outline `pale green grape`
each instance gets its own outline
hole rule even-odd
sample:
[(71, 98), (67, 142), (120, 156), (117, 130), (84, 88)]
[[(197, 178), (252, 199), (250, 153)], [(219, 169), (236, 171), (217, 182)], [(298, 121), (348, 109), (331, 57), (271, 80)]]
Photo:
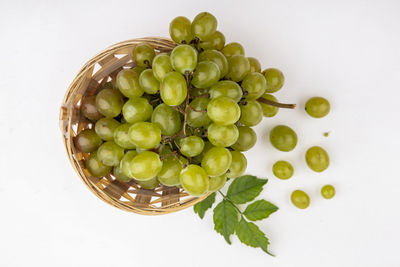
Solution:
[(85, 129), (80, 132), (74, 139), (74, 143), (76, 148), (80, 151), (86, 153), (95, 151), (102, 143), (102, 140), (96, 133), (93, 129)]
[(183, 44), (184, 45), (179, 45), (172, 50), (170, 58), (171, 62), (171, 64), (174, 70), (184, 75), (186, 71), (191, 72), (196, 68), (197, 64), (197, 56), (198, 58), (197, 52), (192, 46)]
[(321, 189), (321, 195), (326, 199), (330, 199), (334, 197), (336, 193), (335, 187), (331, 185), (324, 185)]
[(285, 79), (283, 73), (279, 70), (274, 68), (270, 68), (263, 71), (263, 75), (265, 76), (267, 87), (265, 92), (269, 93), (273, 93), (281, 89), (284, 83)]
[(152, 123), (148, 122), (138, 122), (134, 124), (129, 128), (129, 136), (131, 140), (136, 146), (137, 147), (143, 149), (150, 149), (155, 147), (160, 144), (161, 138), (161, 132), (160, 128), (156, 125)]
[(163, 160), (163, 165), (161, 171), (157, 174), (158, 179), (163, 185), (168, 186), (177, 186), (180, 184), (179, 177), (180, 173), (182, 169), (182, 164), (177, 158), (173, 157), (169, 157)]
[(180, 150), (183, 155), (187, 157), (192, 157), (196, 156), (200, 154), (204, 148), (204, 142), (200, 137), (196, 136), (189, 136), (180, 140), (179, 145), (180, 143)]
[(98, 120), (95, 125), (95, 131), (98, 136), (102, 139), (106, 141), (110, 141), (113, 140), (114, 136), (114, 133), (116, 129), (120, 124), (117, 120), (110, 118), (103, 118), (99, 120)]
[(316, 172), (321, 172), (328, 168), (329, 166), (330, 161), (328, 153), (321, 147), (317, 146), (310, 147), (307, 151), (305, 156), (307, 164), (311, 170), (315, 171)]
[(235, 102), (239, 102), (243, 95), (243, 92), (241, 88), (238, 83), (231, 81), (227, 80), (223, 80), (218, 82), (211, 87), (209, 92), (210, 94), (210, 98), (216, 98), (222, 96), (228, 97), (232, 98)]
[(128, 182), (133, 179), (130, 177), (129, 177), (123, 173), (121, 168), (118, 164), (118, 166), (114, 166), (113, 171), (113, 176), (118, 180), (122, 182)]
[(237, 151), (230, 151), (230, 152), (232, 156), (232, 161), (227, 174), (228, 179), (229, 178), (235, 178), (241, 176), (245, 171), (247, 167), (247, 160), (245, 156), (241, 152)]
[(297, 135), (290, 127), (283, 125), (278, 125), (271, 130), (270, 135), (270, 141), (273, 146), (277, 149), (281, 151), (287, 152), (293, 150), (297, 144)]
[(153, 59), (156, 56), (155, 51), (153, 47), (146, 43), (141, 43), (137, 45), (136, 45), (133, 51), (133, 58), (137, 65), (143, 67), (151, 66)]
[(252, 72), (247, 75), (242, 82), (241, 86), (247, 91), (246, 99), (249, 99), (254, 100), (262, 96), (264, 93), (266, 89), (266, 81), (264, 77), (261, 73), (256, 72)]
[(142, 97), (135, 97), (130, 99), (124, 104), (122, 112), (123, 112), (123, 116), (127, 122), (132, 123), (148, 120), (151, 116), (153, 111), (153, 107), (149, 104), (148, 100)]
[(241, 116), (239, 121), (244, 125), (247, 126), (254, 126), (260, 123), (262, 119), (263, 115), (263, 114), (262, 108), (259, 102), (255, 100), (246, 100), (246, 104), (241, 104), (239, 105), (241, 110)]
[(179, 105), (184, 102), (187, 96), (187, 86), (185, 78), (181, 74), (177, 72), (168, 72), (165, 76), (161, 84), (160, 93), (161, 98), (165, 104), (171, 106), (175, 106)]
[(236, 125), (233, 124), (224, 126), (218, 125), (214, 123), (212, 123), (208, 128), (208, 139), (214, 146), (227, 147), (228, 147), (234, 144), (237, 140), (239, 136), (239, 132)]
[(154, 110), (151, 117), (151, 122), (159, 127), (163, 135), (171, 136), (175, 134), (181, 130), (182, 126), (182, 124), (179, 112), (175, 110), (169, 106), (165, 104), (159, 104)]
[(209, 180), (209, 187), (208, 191), (211, 192), (215, 192), (221, 189), (225, 184), (227, 180), (227, 176), (228, 175), (224, 174), (223, 175), (215, 177), (210, 177)]
[(248, 61), (249, 59), (250, 67), (250, 72), (261, 72), (261, 65), (260, 63), (256, 58), (252, 57), (247, 57)]
[(215, 147), (210, 149), (205, 153), (205, 154), (201, 162), (201, 165), (208, 175), (213, 177), (222, 175), (226, 173), (230, 166), (232, 161), (232, 156), (229, 150), (225, 148), (221, 147)]
[(135, 149), (136, 147), (134, 143), (131, 140), (129, 136), (129, 129), (131, 125), (132, 124), (124, 123), (126, 124), (122, 124), (115, 129), (114, 132), (113, 136), (114, 138), (114, 142), (121, 147), (125, 149)]
[(305, 109), (308, 114), (312, 117), (316, 118), (320, 118), (324, 117), (329, 113), (330, 109), (330, 104), (328, 100), (322, 97), (312, 97), (306, 102)]
[(124, 69), (119, 72), (116, 79), (116, 83), (119, 90), (123, 95), (129, 98), (134, 97), (140, 97), (144, 92), (143, 88), (140, 85), (139, 80), (140, 74), (138, 68), (137, 70), (131, 69)]
[(90, 120), (95, 121), (96, 121), (102, 118), (103, 116), (98, 110), (96, 106), (96, 96), (88, 96), (84, 98), (83, 97), (81, 104), (80, 109), (83, 115)]
[(241, 55), (235, 55), (228, 58), (228, 66), (229, 66), (227, 75), (225, 77), (236, 82), (242, 81), (250, 71), (250, 66), (249, 62), (247, 58)]
[(135, 156), (139, 154), (134, 150), (132, 150), (127, 152), (126, 152), (122, 159), (121, 158), (120, 165), (121, 171), (124, 175), (128, 177), (133, 178), (133, 175), (132, 175), (130, 166), (131, 162)]
[(257, 141), (257, 137), (255, 131), (251, 128), (247, 126), (238, 126), (239, 134), (239, 136), (235, 144), (231, 146), (234, 149), (238, 151), (246, 151), (253, 147)]
[(117, 145), (115, 142), (111, 141), (107, 141), (100, 146), (97, 152), (97, 155), (99, 159), (104, 165), (111, 166), (117, 166), (124, 155), (124, 149)]
[(217, 64), (211, 61), (202, 61), (204, 62), (199, 62), (194, 72), (192, 81), (191, 82), (195, 87), (202, 88), (208, 88), (214, 84), (219, 81), (220, 75), (220, 70)]
[(180, 15), (172, 20), (169, 26), (169, 32), (172, 40), (176, 43), (184, 43), (189, 44), (190, 42), (194, 37), (191, 30), (191, 23), (189, 19)]
[(148, 189), (148, 190), (156, 188), (160, 183), (157, 178), (158, 177), (155, 177), (148, 180), (144, 180), (144, 181), (137, 180), (137, 183), (144, 189)]
[(153, 73), (153, 70), (149, 69), (146, 69), (140, 74), (139, 79), (139, 83), (140, 85), (147, 94), (153, 94), (157, 93), (160, 87), (160, 83), (155, 77)]
[(273, 172), (276, 177), (280, 179), (284, 180), (288, 179), (292, 177), (294, 172), (293, 166), (288, 162), (287, 161), (279, 160), (281, 161), (277, 161), (273, 166)]
[(216, 50), (207, 50), (199, 54), (199, 62), (207, 61), (211, 61), (217, 64), (219, 68), (220, 72), (220, 78), (223, 78), (228, 72), (228, 62), (224, 55), (220, 52)]
[(204, 112), (206, 109), (210, 100), (208, 98), (200, 97), (199, 98), (195, 98), (189, 105), (191, 108), (188, 113), (187, 120), (188, 125), (195, 128), (209, 125), (211, 123), (211, 119), (208, 117), (207, 112)]
[(236, 42), (232, 42), (225, 45), (221, 52), (228, 58), (233, 56), (235, 55), (239, 55), (244, 56), (245, 54), (245, 53), (244, 49), (242, 45)]
[(144, 151), (136, 156), (131, 160), (130, 167), (130, 171), (135, 180), (140, 181), (150, 180), (158, 175), (162, 168), (162, 162), (158, 154), (154, 152), (150, 151)]
[(207, 107), (207, 113), (210, 119), (217, 124), (222, 125), (228, 125), (233, 124), (239, 120), (240, 116), (240, 108), (236, 102), (232, 99), (228, 97), (221, 96), (213, 99), (210, 101)]
[(204, 143), (204, 147), (202, 152), (198, 155), (193, 158), (193, 162), (197, 163), (195, 164), (201, 163), (202, 160), (205, 154), (209, 150), (215, 146), (213, 145), (208, 141), (205, 141)]
[(95, 177), (101, 177), (105, 176), (110, 173), (110, 172), (112, 168), (111, 166), (107, 166), (102, 163), (99, 159), (97, 155), (97, 151), (91, 153), (90, 154), (88, 158), (85, 163), (86, 167), (91, 174)]
[(204, 169), (197, 165), (189, 165), (184, 169), (182, 170), (179, 176), (180, 182), (180, 183), (185, 190), (185, 191), (194, 196), (200, 196), (206, 193), (209, 187), (209, 179)]
[(135, 66), (135, 67), (131, 69), (133, 70), (140, 76), (141, 73), (145, 70), (147, 69), (144, 67), (139, 66)]
[(169, 55), (165, 53), (160, 53), (153, 59), (152, 68), (154, 77), (160, 82), (162, 81), (166, 74), (173, 71), (172, 65), (171, 64), (171, 60)]
[(225, 36), (219, 31), (215, 31), (208, 39), (201, 42), (200, 41), (199, 47), (203, 49), (204, 50), (214, 49), (219, 50), (223, 49), (223, 48), (225, 44)]
[(194, 97), (205, 96), (203, 95), (208, 94), (209, 90), (208, 88), (192, 88), (190, 92), (191, 97), (196, 98)]
[(291, 200), (294, 205), (298, 208), (300, 209), (304, 209), (308, 207), (310, 204), (310, 199), (308, 195), (303, 191), (299, 190), (296, 190), (292, 192), (291, 196)]
[[(264, 103), (259, 102), (262, 108), (264, 117), (272, 117), (276, 115), (279, 110), (279, 108), (274, 106), (269, 105)], [(276, 102), (278, 102), (277, 98), (274, 96), (270, 94), (264, 93), (266, 94), (263, 94), (262, 98)]]
[(100, 113), (106, 117), (110, 118), (118, 116), (121, 112), (121, 111), (123, 104), (123, 98), (119, 91), (118, 91), (114, 89), (103, 89), (97, 94), (96, 99), (96, 107)]
[(216, 31), (217, 25), (217, 19), (211, 14), (207, 12), (200, 12), (194, 19), (191, 25), (191, 29), (194, 36), (198, 37), (201, 40), (206, 40), (212, 36)]

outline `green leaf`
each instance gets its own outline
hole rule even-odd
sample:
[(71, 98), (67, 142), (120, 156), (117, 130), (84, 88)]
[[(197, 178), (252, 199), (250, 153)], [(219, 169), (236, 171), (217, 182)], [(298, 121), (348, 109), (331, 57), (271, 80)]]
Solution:
[(245, 175), (234, 179), (234, 180), (229, 187), (227, 194), (227, 197), (233, 202), (237, 204), (242, 204), (251, 201), (259, 195), (262, 190), (263, 185), (267, 183), (268, 180), (264, 179), (260, 179), (254, 176), (249, 175)]
[(194, 212), (198, 214), (201, 219), (203, 219), (204, 216), (206, 211), (210, 208), (211, 208), (213, 204), (215, 201), (216, 194), (215, 192), (211, 194), (206, 198), (200, 202), (194, 205)]
[(249, 246), (254, 247), (259, 247), (265, 252), (271, 255), (273, 254), (269, 253), (267, 249), (269, 244), (268, 238), (265, 235), (258, 227), (258, 226), (251, 222), (247, 222), (243, 217), (237, 225), (236, 230), (236, 234), (241, 242)]
[(243, 214), (250, 220), (254, 221), (259, 220), (261, 220), (267, 218), (271, 214), (278, 210), (278, 207), (277, 207), (271, 203), (265, 200), (258, 200), (249, 205), (245, 210)]
[(213, 219), (215, 225), (214, 229), (219, 233), (224, 236), (225, 239), (228, 244), (231, 244), (230, 237), (234, 232), (237, 224), (238, 224), (238, 212), (232, 203), (226, 200), (224, 200), (218, 204), (214, 209)]

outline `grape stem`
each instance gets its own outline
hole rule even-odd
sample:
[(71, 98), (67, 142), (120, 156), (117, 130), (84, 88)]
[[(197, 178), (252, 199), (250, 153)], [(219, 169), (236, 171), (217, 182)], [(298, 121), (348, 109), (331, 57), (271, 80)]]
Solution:
[(278, 107), (281, 108), (295, 109), (296, 108), (296, 104), (289, 104), (281, 103), (269, 100), (261, 97), (257, 99), (258, 102), (272, 106)]
[(186, 131), (187, 119), (189, 108), (189, 103), (191, 87), (190, 83), (191, 81), (191, 73), (188, 71), (186, 71), (185, 74), (185, 76), (187, 84), (187, 96), (185, 102), (184, 118), (183, 129), (183, 135), (186, 136)]
[(230, 199), (224, 194), (219, 190), (217, 191), (222, 195), (223, 199), (231, 203), (235, 208), (241, 215), (242, 219), (243, 217), (243, 213)]

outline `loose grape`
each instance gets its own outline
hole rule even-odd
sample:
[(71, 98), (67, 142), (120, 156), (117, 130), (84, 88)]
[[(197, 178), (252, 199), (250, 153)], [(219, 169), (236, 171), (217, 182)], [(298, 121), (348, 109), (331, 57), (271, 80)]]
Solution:
[(113, 137), (114, 135), (114, 142), (121, 147), (125, 149), (132, 149), (136, 148), (135, 144), (132, 142), (129, 136), (129, 129), (131, 125), (132, 124), (124, 123), (126, 124), (122, 124), (115, 129), (114, 132)]
[(220, 72), (220, 78), (223, 78), (228, 72), (228, 62), (224, 55), (220, 52), (216, 50), (207, 50), (199, 54), (199, 62), (207, 61), (211, 61), (217, 64), (219, 68)]
[(228, 59), (228, 66), (229, 66), (227, 75), (225, 77), (236, 82), (242, 81), (250, 71), (250, 66), (249, 62), (247, 58), (241, 55), (235, 55), (229, 58)]
[(286, 161), (280, 160), (281, 161), (277, 161), (273, 166), (273, 172), (276, 177), (280, 179), (284, 180), (288, 179), (292, 177), (294, 171), (293, 167), (290, 163)]
[(99, 112), (105, 116), (110, 118), (115, 117), (121, 113), (121, 111), (123, 104), (123, 100), (122, 96), (119, 92), (119, 91), (112, 89), (104, 89), (99, 92), (96, 97), (96, 106)]
[(191, 72), (196, 68), (197, 64), (197, 56), (198, 58), (197, 52), (192, 46), (183, 44), (176, 47), (172, 50), (170, 58), (171, 62), (171, 64), (174, 70), (184, 75), (186, 71)]
[(81, 107), (80, 108), (83, 115), (90, 120), (95, 121), (96, 121), (102, 118), (103, 116), (98, 110), (96, 106), (96, 96), (88, 96), (84, 98), (83, 98), (81, 103)]
[(263, 71), (263, 75), (265, 76), (267, 87), (265, 92), (269, 93), (273, 93), (281, 89), (284, 83), (285, 78), (284, 77), (283, 73), (279, 70), (274, 68), (270, 68)]
[(205, 154), (202, 160), (201, 165), (202, 167), (206, 172), (209, 176), (219, 176), (225, 173), (229, 168), (231, 164), (232, 160), (232, 156), (229, 150), (225, 148), (221, 147), (215, 147), (210, 149), (205, 153)]
[(238, 126), (239, 134), (238, 140), (237, 140), (235, 144), (231, 146), (234, 149), (240, 151), (246, 151), (253, 147), (257, 141), (257, 137), (255, 131), (251, 128), (247, 126)]
[(120, 164), (121, 172), (126, 176), (133, 178), (133, 175), (132, 175), (130, 166), (131, 162), (135, 156), (139, 154), (134, 150), (132, 150), (127, 152), (126, 152), (122, 159), (121, 158)]
[(204, 50), (214, 49), (219, 50), (223, 49), (223, 48), (225, 44), (225, 36), (219, 31), (215, 31), (215, 33), (211, 35), (208, 39), (201, 42), (200, 41), (199, 47), (203, 49)]
[(266, 81), (264, 77), (261, 73), (256, 72), (252, 72), (247, 75), (242, 82), (241, 86), (247, 91), (246, 99), (250, 99), (254, 100), (262, 96), (264, 93), (266, 89)]
[(244, 56), (245, 54), (245, 53), (244, 49), (242, 45), (236, 42), (232, 42), (225, 45), (221, 52), (228, 58), (233, 56), (235, 55), (239, 55)]
[(139, 83), (140, 85), (147, 94), (154, 94), (158, 92), (160, 85), (159, 81), (155, 78), (153, 74), (153, 70), (149, 69), (146, 69), (140, 74), (139, 79)]
[(239, 136), (239, 132), (236, 125), (233, 124), (224, 126), (218, 125), (214, 123), (212, 123), (208, 128), (208, 139), (214, 146), (227, 147), (228, 147), (234, 144), (237, 140)]
[(85, 129), (80, 132), (74, 139), (74, 143), (76, 148), (80, 151), (86, 153), (95, 151), (102, 143), (101, 139), (96, 133), (93, 129)]
[(153, 111), (153, 107), (149, 104), (148, 100), (142, 97), (135, 97), (130, 99), (124, 104), (122, 112), (123, 112), (123, 116), (127, 122), (132, 123), (148, 120), (151, 116)]
[(161, 171), (162, 167), (162, 162), (158, 154), (154, 152), (150, 151), (144, 151), (133, 158), (130, 165), (130, 171), (134, 178), (138, 181), (142, 181), (149, 180), (157, 176), (157, 174)]
[(99, 159), (97, 155), (97, 151), (91, 153), (85, 163), (88, 170), (94, 177), (102, 177), (107, 175), (111, 170), (112, 168), (113, 167), (104, 165)]
[(184, 43), (189, 44), (192, 39), (194, 38), (191, 29), (191, 23), (189, 19), (180, 15), (172, 20), (169, 26), (169, 32), (172, 40), (176, 43)]
[(111, 141), (107, 141), (100, 146), (97, 152), (97, 155), (99, 159), (104, 165), (111, 166), (117, 166), (124, 155), (124, 149), (117, 145), (115, 142)]
[(194, 72), (192, 81), (191, 82), (195, 87), (202, 88), (208, 88), (214, 84), (219, 81), (220, 75), (220, 70), (217, 64), (211, 61), (202, 61), (204, 62), (199, 62)]
[(206, 109), (210, 100), (207, 98), (199, 97), (201, 98), (195, 98), (189, 105), (191, 108), (188, 113), (187, 120), (188, 125), (196, 128), (206, 126), (210, 124), (212, 120), (208, 117), (207, 112), (204, 112)]
[(246, 58), (249, 60), (250, 66), (250, 72), (261, 72), (261, 66), (260, 62), (256, 59), (257, 58), (251, 57)]
[(317, 146), (310, 147), (307, 151), (305, 156), (307, 164), (311, 170), (315, 171), (316, 172), (321, 172), (328, 168), (329, 166), (330, 161), (328, 153), (321, 147)]
[(168, 186), (177, 186), (180, 184), (179, 177), (180, 173), (182, 169), (182, 164), (177, 158), (173, 157), (169, 157), (163, 160), (163, 165), (161, 171), (157, 174), (158, 179), (163, 185)]
[(190, 93), (191, 97), (196, 98), (194, 97), (204, 96), (204, 95), (209, 93), (209, 89), (207, 88), (192, 88)]
[(321, 195), (326, 199), (330, 199), (334, 197), (336, 192), (335, 189), (335, 187), (331, 185), (324, 185), (321, 189)]
[(135, 66), (135, 67), (131, 69), (133, 70), (140, 76), (141, 73), (145, 70), (147, 69), (144, 67), (139, 66)]
[(157, 187), (160, 183), (157, 178), (158, 177), (155, 177), (149, 180), (142, 181), (138, 180), (137, 183), (142, 187), (140, 188), (151, 190), (149, 189), (153, 189)]
[(289, 127), (284, 125), (280, 125), (273, 128), (270, 133), (270, 141), (273, 146), (277, 149), (281, 151), (287, 152), (292, 150), (296, 147), (297, 143), (297, 134)]
[(130, 177), (129, 177), (123, 173), (121, 167), (119, 166), (114, 166), (113, 171), (113, 176), (118, 180), (122, 182), (128, 182), (133, 179)]
[(197, 165), (189, 165), (184, 169), (182, 170), (179, 176), (180, 182), (180, 183), (185, 190), (185, 191), (194, 196), (200, 196), (206, 193), (209, 187), (209, 179), (204, 169)]
[(207, 107), (207, 113), (210, 119), (214, 122), (220, 125), (228, 125), (233, 124), (239, 120), (240, 116), (240, 109), (237, 103), (232, 99), (228, 97), (221, 96), (213, 99), (210, 101)]
[(139, 79), (140, 75), (137, 70), (131, 69), (124, 69), (119, 72), (116, 78), (116, 83), (119, 90), (123, 95), (129, 98), (134, 97), (140, 97), (144, 92), (143, 88), (140, 85)]
[(173, 71), (172, 65), (171, 64), (171, 60), (169, 55), (165, 53), (160, 53), (153, 59), (152, 68), (154, 77), (160, 82), (162, 81), (166, 74)]
[[(259, 102), (262, 108), (264, 117), (272, 117), (276, 115), (279, 110), (279, 108), (274, 106), (269, 105), (264, 103)], [(262, 98), (276, 102), (278, 102), (277, 98), (274, 96), (270, 94), (264, 93), (266, 94), (263, 94)]]
[(210, 98), (216, 98), (222, 96), (224, 96), (232, 98), (235, 102), (239, 102), (243, 95), (243, 92), (240, 86), (235, 82), (227, 80), (222, 80), (213, 85), (210, 89)]
[(151, 117), (151, 122), (159, 127), (163, 135), (171, 136), (175, 134), (181, 130), (182, 126), (182, 124), (179, 112), (175, 110), (169, 106), (165, 104), (159, 104), (154, 110)]
[(235, 178), (241, 176), (245, 171), (247, 167), (247, 160), (246, 158), (241, 152), (237, 151), (230, 151), (230, 152), (232, 156), (232, 161), (228, 171), (227, 176), (229, 178)]
[(299, 190), (296, 190), (292, 192), (291, 196), (291, 200), (294, 205), (298, 208), (301, 209), (305, 209), (309, 206), (310, 202), (310, 199), (308, 195), (303, 191)]
[(179, 145), (180, 143), (180, 150), (183, 155), (187, 157), (192, 157), (196, 156), (200, 154), (204, 148), (204, 142), (200, 137), (196, 136), (190, 136), (184, 138), (180, 140)]
[(181, 104), (186, 99), (187, 95), (187, 86), (185, 78), (181, 74), (177, 72), (171, 72), (166, 74), (161, 84), (160, 93), (161, 98), (166, 105), (172, 106), (176, 106)]
[(215, 192), (221, 189), (225, 184), (227, 180), (227, 176), (228, 175), (224, 174), (223, 175), (215, 177), (210, 177), (209, 180), (209, 187), (208, 191), (211, 192)]
[(254, 126), (260, 123), (262, 119), (263, 115), (262, 108), (259, 102), (255, 100), (246, 100), (246, 104), (240, 104), (241, 114), (240, 121), (243, 125), (248, 126)]
[(156, 55), (153, 47), (146, 43), (141, 43), (137, 45), (136, 45), (133, 51), (133, 58), (137, 65), (143, 67), (147, 67), (147, 66), (152, 64), (153, 59)]
[(308, 114), (312, 117), (317, 118), (321, 118), (325, 116), (329, 113), (330, 109), (330, 104), (328, 100), (322, 97), (312, 97), (306, 102), (305, 109)]
[(114, 136), (114, 133), (116, 129), (120, 124), (117, 120), (110, 118), (103, 118), (99, 120), (98, 120), (95, 125), (95, 131), (100, 138), (106, 141), (110, 141), (113, 140)]
[(212, 36), (216, 31), (217, 25), (217, 19), (211, 14), (207, 12), (200, 12), (194, 19), (191, 25), (191, 29), (193, 34), (201, 40), (206, 40)]
[(143, 149), (150, 149), (155, 147), (160, 143), (161, 139), (161, 131), (159, 127), (155, 124), (148, 122), (137, 122), (130, 127), (128, 132), (131, 140), (136, 146), (137, 147)]

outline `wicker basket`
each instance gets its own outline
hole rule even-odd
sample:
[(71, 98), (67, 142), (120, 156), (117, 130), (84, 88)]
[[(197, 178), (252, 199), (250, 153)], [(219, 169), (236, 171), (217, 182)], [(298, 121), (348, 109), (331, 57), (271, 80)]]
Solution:
[(118, 43), (106, 49), (88, 61), (80, 71), (66, 92), (61, 108), (60, 115), (60, 125), (66, 150), (70, 161), (82, 180), (93, 193), (106, 202), (114, 206), (124, 210), (146, 215), (152, 215), (163, 214), (178, 211), (189, 207), (202, 200), (206, 195), (199, 198), (190, 196), (183, 189), (176, 187), (172, 187), (160, 186), (153, 190), (148, 190), (140, 188), (133, 180), (127, 183), (121, 182), (117, 180), (111, 175), (100, 178), (93, 177), (85, 167), (85, 160), (89, 154), (78, 151), (74, 145), (73, 139), (81, 130), (94, 127), (93, 123), (83, 117), (80, 113), (80, 104), (82, 97), (89, 95), (94, 95), (101, 84), (114, 78), (119, 71), (124, 68), (131, 68), (136, 65), (132, 60), (132, 53), (134, 46), (142, 42), (146, 42), (155, 48), (158, 53), (172, 50), (175, 46), (174, 42), (168, 39), (156, 37), (134, 39)]

